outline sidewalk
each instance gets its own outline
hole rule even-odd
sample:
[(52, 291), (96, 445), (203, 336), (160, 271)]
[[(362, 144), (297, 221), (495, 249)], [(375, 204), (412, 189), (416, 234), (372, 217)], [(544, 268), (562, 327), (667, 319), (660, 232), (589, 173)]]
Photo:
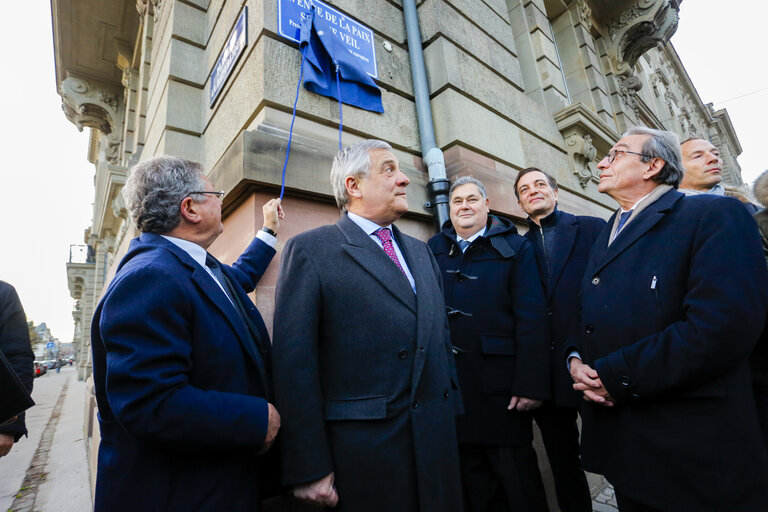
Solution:
[(22, 438), (14, 447), (9, 455), (0, 459), (0, 511), (27, 512), (52, 512), (56, 511), (73, 512), (87, 512), (92, 510), (88, 468), (83, 433), (85, 394), (85, 383), (77, 381), (75, 367), (64, 367), (58, 375), (53, 371), (35, 380), (35, 386), (32, 397), (38, 404), (27, 412), (27, 427), (30, 432), (28, 439)]

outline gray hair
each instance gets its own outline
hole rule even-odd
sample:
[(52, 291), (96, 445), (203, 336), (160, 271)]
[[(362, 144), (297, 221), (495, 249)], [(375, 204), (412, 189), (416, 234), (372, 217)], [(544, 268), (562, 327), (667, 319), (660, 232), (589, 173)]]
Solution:
[(369, 151), (377, 149), (382, 149), (391, 151), (392, 147), (387, 143), (381, 140), (369, 139), (338, 151), (333, 161), (332, 168), (330, 174), (330, 179), (335, 199), (338, 206), (342, 211), (346, 211), (349, 199), (345, 184), (346, 178), (351, 177), (359, 178), (368, 176), (371, 164), (369, 155)]
[(648, 162), (655, 158), (659, 158), (663, 160), (665, 164), (661, 171), (653, 178), (657, 183), (668, 184), (677, 188), (682, 180), (684, 173), (682, 165), (682, 158), (679, 139), (677, 135), (672, 132), (653, 129), (645, 127), (634, 127), (624, 133), (621, 138), (632, 135), (644, 135), (650, 137), (643, 144), (641, 152), (649, 157), (641, 157), (642, 161)]
[(471, 176), (463, 176), (456, 179), (451, 186), (449, 192), (449, 198), (452, 197), (454, 190), (459, 187), (466, 184), (472, 184), (476, 185), (480, 192), (484, 200), (487, 199), (487, 193), (486, 188), (482, 182), (475, 178)]
[[(205, 190), (206, 186), (203, 169), (200, 164), (179, 157), (167, 156), (158, 156), (137, 164), (130, 169), (122, 192), (126, 205), (137, 228), (144, 233), (165, 234), (177, 227), (181, 221), (180, 204), (191, 192)], [(202, 200), (201, 196), (193, 199)]]
[(754, 183), (753, 187), (753, 191), (754, 195), (758, 202), (762, 204), (764, 207), (768, 207), (768, 169), (758, 176)]

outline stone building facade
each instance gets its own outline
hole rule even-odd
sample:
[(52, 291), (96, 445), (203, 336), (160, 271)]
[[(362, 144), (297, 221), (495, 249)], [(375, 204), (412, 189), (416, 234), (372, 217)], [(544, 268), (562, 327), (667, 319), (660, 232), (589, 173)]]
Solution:
[[(232, 262), (260, 228), (261, 203), (278, 192), (300, 65), (298, 45), (278, 35), (279, 7), (297, 0), (51, 0), (58, 89), (68, 120), (91, 131), (88, 159), (95, 169), (94, 219), (83, 240), (92, 250), (92, 262), (67, 266), (81, 357), (81, 377), (90, 374), (90, 316), (136, 229), (130, 223), (120, 192), (129, 166), (158, 154), (174, 154), (202, 162), (214, 186), (226, 192), (223, 215), (226, 230), (210, 250), (223, 261)], [(443, 150), (448, 178), (470, 173), (487, 183), (493, 211), (519, 221), (524, 218), (512, 190), (517, 171), (533, 165), (550, 171), (560, 182), (560, 205), (564, 210), (607, 218), (617, 205), (597, 191), (597, 162), (628, 127), (642, 125), (675, 131), (682, 139), (697, 134), (720, 147), (725, 163), (724, 180), (732, 186), (743, 186), (736, 158), (742, 150), (727, 113), (702, 102), (669, 40), (677, 27), (680, 0), (420, 0), (416, 1), (437, 147)], [(344, 146), (369, 137), (390, 142), (410, 179), (410, 212), (398, 223), (404, 231), (426, 240), (434, 231), (425, 185), (429, 179), (423, 164), (403, 10), (404, 0), (325, 0), (337, 10), (372, 29), (384, 109), (383, 115), (344, 105)], [(292, 235), (339, 218), (327, 176), (336, 149), (340, 114), (337, 101), (302, 90), (298, 100), (284, 204), (287, 212), (277, 250)], [(247, 8), (247, 43), (214, 102), (210, 102), (211, 74), (240, 14)], [(252, 297), (270, 326), (278, 262), (274, 262)]]

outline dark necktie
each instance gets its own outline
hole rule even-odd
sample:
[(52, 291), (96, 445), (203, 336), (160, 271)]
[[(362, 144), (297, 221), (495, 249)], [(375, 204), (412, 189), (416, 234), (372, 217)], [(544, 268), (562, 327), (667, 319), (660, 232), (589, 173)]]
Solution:
[(405, 272), (399, 260), (393, 245), (391, 232), (389, 228), (381, 228), (373, 233), (382, 241), (382, 243), (385, 252), (401, 271), (405, 274)]
[(215, 259), (211, 255), (207, 255), (206, 261), (206, 265), (219, 282), (224, 292), (229, 299), (238, 315), (255, 341), (259, 338), (258, 331), (254, 332), (249, 321), (248, 314), (245, 310), (244, 306), (239, 299), (234, 291), (230, 282)]
[(207, 255), (206, 260), (206, 266), (216, 278), (224, 292), (228, 297), (230, 301), (234, 304), (233, 298), (229, 289), (227, 281), (220, 267), (216, 261), (211, 255)]
[(626, 212), (622, 212), (620, 215), (619, 221), (614, 238), (618, 235), (634, 211), (632, 210)]
[(463, 239), (460, 240), (458, 240), (458, 244), (463, 253), (464, 252), (465, 252), (467, 248), (470, 244), (471, 243)]
[[(265, 346), (258, 328), (250, 318), (245, 306), (232, 288), (232, 284), (224, 274), (218, 263), (209, 253), (206, 258), (206, 265), (219, 282), (224, 292), (228, 297), (239, 317), (244, 325), (246, 333), (250, 343), (255, 346), (257, 354), (260, 353), (262, 357), (268, 358), (268, 348)], [(265, 363), (262, 359), (258, 359), (257, 364), (259, 368), (259, 375), (265, 394), (265, 398), (272, 400), (271, 375), (271, 368), (265, 367)]]

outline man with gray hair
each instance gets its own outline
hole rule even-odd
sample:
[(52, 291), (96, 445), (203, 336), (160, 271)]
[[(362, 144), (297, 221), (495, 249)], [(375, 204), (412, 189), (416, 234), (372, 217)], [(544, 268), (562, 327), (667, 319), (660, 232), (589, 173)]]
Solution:
[(603, 474), (614, 486), (620, 511), (728, 510), (739, 511), (768, 510), (768, 459), (760, 434), (750, 383), (748, 358), (763, 326), (768, 298), (768, 270), (763, 260), (757, 228), (737, 199), (712, 195), (686, 196), (676, 190), (682, 178), (679, 144), (674, 133), (636, 127), (627, 132), (598, 164), (601, 179), (597, 189), (618, 201), (619, 207), (595, 242), (582, 284), (580, 322), (567, 350), (574, 387), (584, 394), (582, 445), (582, 461), (586, 470)]
[(295, 496), (308, 502), (354, 512), (443, 512), (462, 511), (462, 504), (454, 417), (460, 402), (437, 264), (424, 243), (404, 234), (392, 224), (408, 211), (406, 188), (409, 182), (389, 144), (370, 139), (337, 152), (331, 169), (331, 181), (336, 201), (342, 212), (337, 224), (320, 227), (296, 236), (285, 245), (277, 287), (273, 354), (277, 403), (283, 418), (281, 437), (284, 483), (293, 486)]
[(274, 255), (275, 236), (283, 213), (278, 198), (263, 205), (263, 228), (232, 267), (219, 262), (206, 251), (222, 231), (221, 210), (223, 192), (213, 190), (200, 165), (181, 158), (160, 156), (135, 165), (129, 172), (123, 192), (130, 214), (141, 235), (133, 241), (95, 312), (92, 325), (93, 372), (101, 433), (94, 511), (179, 510), (259, 510), (263, 493), (259, 482), (275, 470), (264, 455), (275, 440), (280, 423), (270, 380), (270, 342), (264, 323), (248, 297)]

